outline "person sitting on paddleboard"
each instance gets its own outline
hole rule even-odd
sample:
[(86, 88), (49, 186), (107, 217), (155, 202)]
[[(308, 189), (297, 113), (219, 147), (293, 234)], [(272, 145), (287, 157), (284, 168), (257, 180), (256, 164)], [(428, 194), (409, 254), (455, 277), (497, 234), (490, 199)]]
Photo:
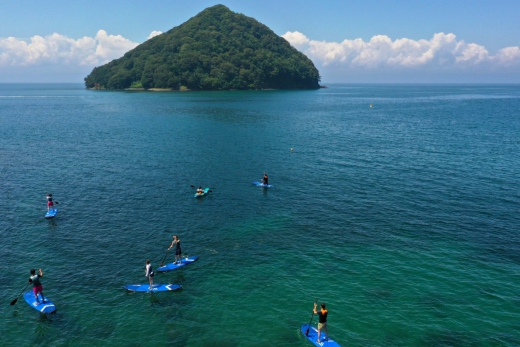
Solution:
[(204, 191), (200, 185), (199, 188), (197, 190), (197, 194), (199, 195), (204, 193)]
[(319, 319), (318, 328), (318, 340), (315, 342), (320, 343), (320, 335), (322, 330), (324, 330), (327, 337), (324, 339), (328, 339), (327, 319), (328, 311), (326, 307), (325, 303), (321, 303), (321, 310), (319, 311), (315, 310), (317, 309), (317, 303), (314, 303), (314, 307), (313, 312), (318, 315)]
[(149, 288), (150, 290), (153, 289), (153, 280), (154, 274), (150, 260), (146, 260), (145, 272), (145, 276), (148, 277), (149, 282), (150, 286)]
[(264, 172), (263, 183), (266, 185), (268, 185), (268, 175), (265, 173)]
[(53, 203), (52, 194), (48, 194), (46, 195), (48, 211), (50, 211), (51, 207), (52, 209), (54, 205)]
[(42, 285), (39, 279), (39, 278), (44, 276), (43, 275), (42, 269), (39, 269), (39, 273), (37, 275), (35, 269), (31, 269), (30, 272), (31, 275), (28, 282), (33, 284), (33, 292), (35, 296), (36, 300), (36, 302), (40, 303), (38, 298), (38, 294), (39, 292), (42, 298), (42, 302), (45, 302)]
[(170, 250), (174, 245), (175, 247), (175, 260), (174, 264), (177, 264), (178, 261), (181, 262), (182, 256), (182, 252), (180, 243), (180, 239), (175, 235), (174, 234), (172, 242), (169, 248), (167, 249)]

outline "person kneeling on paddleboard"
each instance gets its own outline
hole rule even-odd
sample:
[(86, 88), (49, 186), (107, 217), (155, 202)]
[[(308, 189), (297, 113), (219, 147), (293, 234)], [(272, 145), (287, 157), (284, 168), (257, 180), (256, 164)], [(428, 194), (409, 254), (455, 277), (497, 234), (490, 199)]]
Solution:
[(199, 188), (197, 190), (197, 194), (200, 195), (204, 193), (204, 191), (200, 185)]
[(319, 319), (318, 328), (318, 340), (315, 342), (320, 343), (320, 335), (322, 330), (324, 330), (327, 337), (324, 339), (328, 339), (327, 319), (328, 311), (326, 307), (325, 303), (321, 303), (321, 309), (318, 313), (317, 308), (317, 303), (315, 303), (314, 306), (313, 312), (318, 315)]
[(175, 260), (174, 264), (177, 264), (177, 262), (181, 263), (182, 261), (182, 252), (180, 243), (180, 239), (175, 235), (174, 234), (172, 242), (169, 248), (167, 249), (170, 250), (173, 246), (177, 247), (175, 249)]
[(268, 175), (265, 173), (264, 172), (263, 183), (266, 185), (268, 185)]
[(154, 273), (151, 265), (150, 260), (146, 260), (145, 272), (145, 276), (148, 277), (149, 282), (150, 286), (149, 288), (150, 290), (153, 289), (153, 281)]
[(42, 302), (45, 302), (42, 285), (39, 279), (39, 278), (44, 276), (43, 275), (42, 269), (39, 269), (39, 273), (37, 275), (35, 269), (31, 269), (30, 272), (31, 275), (28, 282), (33, 284), (33, 292), (35, 296), (37, 302), (39, 303), (38, 294), (39, 292), (42, 298)]

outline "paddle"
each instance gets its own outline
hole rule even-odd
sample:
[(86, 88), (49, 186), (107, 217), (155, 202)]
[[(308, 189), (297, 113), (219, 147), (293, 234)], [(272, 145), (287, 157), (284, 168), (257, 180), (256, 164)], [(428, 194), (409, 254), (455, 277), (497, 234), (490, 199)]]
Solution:
[(164, 264), (164, 262), (169, 251), (169, 248), (166, 252), (166, 253), (160, 265), (162, 267)]
[[(307, 337), (310, 329), (311, 323), (312, 325), (312, 321), (314, 314), (314, 308), (311, 316), (311, 320), (310, 321), (307, 329), (305, 334)], [(315, 305), (317, 305), (318, 299), (319, 298), (316, 298)]]
[(28, 283), (24, 288), (21, 293), (17, 296), (17, 298), (13, 300), (10, 304), (11, 305), (15, 305), (20, 296), (24, 293), (25, 289), (29, 286), (30, 283)]

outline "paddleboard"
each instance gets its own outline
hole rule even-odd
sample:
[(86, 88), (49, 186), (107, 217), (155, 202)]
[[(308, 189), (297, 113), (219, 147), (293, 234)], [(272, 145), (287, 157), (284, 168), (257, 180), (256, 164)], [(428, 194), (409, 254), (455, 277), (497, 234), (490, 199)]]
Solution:
[(48, 219), (55, 217), (58, 211), (58, 209), (57, 208), (53, 208), (49, 210), (48, 211), (45, 215), (45, 218)]
[(132, 285), (127, 285), (123, 287), (128, 291), (135, 292), (144, 292), (148, 293), (155, 292), (160, 292), (173, 291), (178, 290), (182, 288), (182, 286), (177, 284), (154, 284), (152, 289), (148, 288), (151, 286), (148, 284), (130, 284)]
[(42, 297), (41, 293), (38, 294), (38, 298), (39, 302), (37, 302), (34, 294), (33, 291), (29, 291), (24, 293), (24, 298), (27, 303), (32, 307), (38, 311), (42, 313), (51, 313), (56, 311), (56, 306), (46, 297)]
[(318, 331), (316, 327), (312, 326), (310, 326), (307, 336), (306, 332), (309, 326), (310, 325), (306, 324), (301, 326), (301, 331), (306, 338), (316, 346), (321, 347), (341, 347), (337, 342), (330, 338), (327, 339), (328, 336), (322, 331), (320, 335), (320, 342), (317, 342), (317, 337)]
[(203, 196), (207, 195), (210, 189), (211, 188), (205, 188), (203, 192), (203, 193), (200, 194), (196, 193), (194, 195), (195, 198), (203, 197)]
[(253, 182), (252, 183), (252, 184), (258, 186), (258, 187), (262, 187), (267, 188), (274, 187), (274, 185), (267, 184), (267, 185), (261, 182), (257, 182), (255, 181)]
[(182, 258), (180, 263), (178, 262), (177, 264), (171, 263), (165, 265), (161, 267), (157, 268), (157, 272), (166, 272), (171, 271), (190, 264), (198, 260), (199, 256), (194, 256), (190, 257)]

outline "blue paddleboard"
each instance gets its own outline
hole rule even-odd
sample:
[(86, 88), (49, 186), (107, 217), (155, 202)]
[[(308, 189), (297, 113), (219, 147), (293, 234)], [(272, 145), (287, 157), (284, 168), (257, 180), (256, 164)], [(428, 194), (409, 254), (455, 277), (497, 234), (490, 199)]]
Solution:
[(208, 194), (208, 193), (210, 189), (211, 188), (205, 188), (203, 192), (204, 193), (197, 194), (199, 193), (195, 193), (194, 196), (196, 198), (202, 197)]
[(191, 256), (193, 257), (188, 257), (184, 258), (179, 262), (177, 264), (171, 263), (165, 265), (161, 267), (157, 268), (157, 272), (166, 272), (171, 271), (190, 264), (198, 260), (199, 256)]
[(317, 337), (318, 331), (316, 327), (312, 326), (310, 326), (307, 336), (306, 333), (309, 326), (310, 325), (306, 324), (301, 326), (301, 331), (306, 338), (316, 346), (321, 347), (341, 347), (337, 342), (330, 338), (327, 339), (328, 336), (322, 331), (320, 335), (320, 342), (317, 342)]
[(32, 307), (38, 311), (44, 313), (51, 313), (56, 311), (56, 308), (54, 304), (46, 297), (42, 297), (41, 293), (38, 294), (38, 301), (40, 302), (37, 302), (34, 294), (32, 291), (29, 291), (24, 293), (24, 298), (27, 303)]
[(267, 185), (261, 182), (257, 182), (255, 181), (253, 182), (252, 183), (252, 184), (258, 186), (258, 187), (262, 187), (267, 188), (274, 187), (274, 185), (267, 184)]
[(128, 285), (124, 286), (125, 289), (132, 292), (143, 292), (147, 293), (156, 292), (160, 292), (173, 291), (178, 290), (182, 288), (182, 286), (177, 284), (157, 284), (153, 285), (153, 289), (149, 289), (150, 285), (148, 284), (130, 284), (132, 285)]
[(58, 209), (57, 208), (53, 208), (49, 210), (48, 211), (45, 215), (45, 218), (48, 219), (55, 217), (58, 211)]

